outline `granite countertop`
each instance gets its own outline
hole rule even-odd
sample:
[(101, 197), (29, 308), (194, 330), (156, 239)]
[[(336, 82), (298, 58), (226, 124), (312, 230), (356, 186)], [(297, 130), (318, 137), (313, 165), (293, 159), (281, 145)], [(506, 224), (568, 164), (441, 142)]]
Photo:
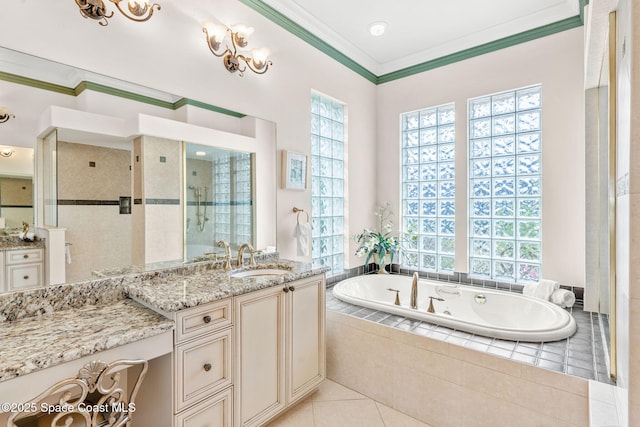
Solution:
[[(81, 282), (15, 292), (0, 296), (0, 340), (3, 349), (0, 353), (0, 382), (157, 335), (172, 329), (175, 322), (160, 313), (171, 317), (170, 313), (209, 302), (277, 285), (326, 272), (328, 267), (312, 267), (308, 264), (278, 259), (267, 259), (254, 267), (246, 267), (226, 272), (213, 262), (196, 263), (171, 269), (90, 280)], [(287, 273), (280, 276), (234, 277), (235, 273), (258, 269), (285, 269)]]
[(0, 340), (2, 347), (0, 354), (0, 382), (106, 350), (154, 336), (172, 329), (174, 325), (172, 321), (154, 312), (131, 300), (125, 299), (106, 305), (87, 305), (79, 308), (57, 311), (42, 316), (28, 317), (15, 321), (2, 323), (0, 330)]
[[(125, 286), (125, 293), (130, 297), (162, 312), (170, 313), (193, 307), (210, 302), (289, 282), (311, 276), (324, 273), (330, 269), (326, 267), (313, 267), (309, 264), (285, 260), (277, 260), (226, 272), (220, 269), (202, 271), (187, 275), (174, 275), (131, 284)], [(278, 276), (233, 277), (235, 273), (260, 269), (277, 269), (290, 270), (286, 274)]]
[(32, 242), (20, 240), (17, 236), (2, 236), (0, 239), (0, 251), (7, 250), (34, 249), (32, 248), (45, 248), (44, 241), (45, 240), (39, 239)]

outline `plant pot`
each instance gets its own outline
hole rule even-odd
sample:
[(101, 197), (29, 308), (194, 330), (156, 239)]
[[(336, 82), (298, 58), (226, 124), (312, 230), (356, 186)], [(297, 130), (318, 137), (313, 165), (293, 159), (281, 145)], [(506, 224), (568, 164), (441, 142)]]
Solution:
[(381, 260), (376, 251), (373, 254), (373, 259), (375, 263), (379, 266), (379, 270), (376, 272), (379, 274), (388, 274), (390, 273), (386, 271), (386, 265), (390, 263), (390, 253), (388, 250), (385, 255)]

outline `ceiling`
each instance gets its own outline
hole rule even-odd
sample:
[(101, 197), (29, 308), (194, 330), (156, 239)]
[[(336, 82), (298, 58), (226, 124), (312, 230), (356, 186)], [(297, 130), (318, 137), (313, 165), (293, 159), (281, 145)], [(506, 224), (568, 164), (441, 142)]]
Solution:
[[(384, 0), (261, 0), (265, 3), (374, 74), (380, 76), (467, 49), (570, 18), (579, 15), (579, 0), (395, 0), (391, 3)], [(369, 32), (370, 23), (381, 20), (387, 23), (387, 30), (383, 36), (372, 36)], [(259, 1), (242, 1), (250, 5)]]

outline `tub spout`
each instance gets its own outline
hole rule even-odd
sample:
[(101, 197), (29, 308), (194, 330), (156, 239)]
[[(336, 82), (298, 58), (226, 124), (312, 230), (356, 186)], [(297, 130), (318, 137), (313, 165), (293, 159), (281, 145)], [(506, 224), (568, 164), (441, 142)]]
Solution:
[(418, 281), (418, 277), (419, 277), (417, 272), (414, 272), (412, 282), (410, 301), (410, 308), (415, 309), (417, 309), (418, 289), (417, 288)]

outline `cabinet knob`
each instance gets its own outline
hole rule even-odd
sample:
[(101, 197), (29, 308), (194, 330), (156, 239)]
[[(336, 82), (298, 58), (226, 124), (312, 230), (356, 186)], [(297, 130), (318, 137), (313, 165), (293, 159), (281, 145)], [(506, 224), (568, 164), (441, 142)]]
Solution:
[(284, 292), (287, 293), (289, 292), (289, 288), (285, 286), (283, 289)]
[(289, 289), (289, 290), (293, 292), (294, 290), (295, 292), (295, 287), (294, 286), (290, 286)]
[(213, 366), (209, 363), (206, 363), (203, 367), (206, 372), (210, 371), (212, 367)]
[(25, 280), (28, 280), (30, 278), (28, 277), (30, 276), (27, 275), (23, 276), (24, 281)]
[(204, 316), (203, 319), (204, 323), (210, 323), (211, 321), (211, 317), (208, 315)]
[(29, 258), (29, 255), (28, 254), (24, 254), (23, 257), (25, 259)]

